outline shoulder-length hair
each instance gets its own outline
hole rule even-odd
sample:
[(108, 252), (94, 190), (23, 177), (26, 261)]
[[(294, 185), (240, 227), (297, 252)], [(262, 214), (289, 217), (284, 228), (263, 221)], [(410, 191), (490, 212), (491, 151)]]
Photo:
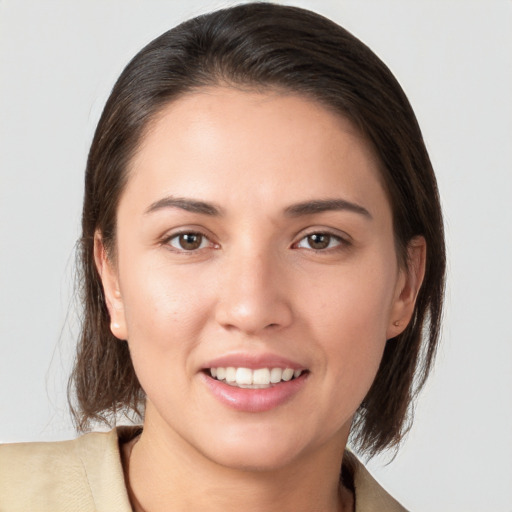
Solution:
[(99, 229), (109, 256), (115, 257), (116, 209), (127, 180), (127, 167), (147, 127), (163, 107), (186, 93), (202, 87), (221, 84), (251, 90), (277, 89), (297, 93), (318, 102), (354, 123), (375, 150), (392, 211), (397, 255), (402, 265), (406, 264), (408, 243), (416, 236), (424, 236), (427, 246), (426, 271), (411, 320), (404, 332), (387, 342), (381, 365), (371, 388), (355, 415), (351, 433), (352, 443), (369, 455), (398, 444), (409, 425), (412, 399), (423, 385), (431, 367), (439, 337), (444, 287), (445, 253), (442, 216), (435, 177), (415, 115), (401, 87), (385, 64), (362, 42), (331, 20), (304, 9), (265, 3), (251, 3), (213, 12), (187, 21), (158, 37), (138, 53), (122, 72), (111, 93), (96, 130), (87, 162), (80, 247), (81, 291), (84, 310), (82, 328), (69, 389), (72, 409), (78, 429), (86, 430), (92, 421), (112, 422), (120, 411), (131, 411), (143, 416), (144, 395), (134, 371), (127, 344), (113, 337), (100, 278), (94, 263), (94, 234)]

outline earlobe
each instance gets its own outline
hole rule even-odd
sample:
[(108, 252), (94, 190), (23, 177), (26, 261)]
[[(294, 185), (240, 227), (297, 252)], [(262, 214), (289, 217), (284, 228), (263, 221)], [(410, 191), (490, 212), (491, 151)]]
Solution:
[(412, 317), (417, 297), (424, 279), (426, 260), (426, 242), (423, 236), (416, 236), (408, 243), (406, 268), (402, 269), (397, 283), (397, 287), (395, 291), (395, 297), (387, 332), (387, 339), (392, 338), (402, 333), (409, 323)]
[(110, 318), (110, 328), (113, 335), (119, 339), (123, 340), (127, 340), (127, 333), (122, 296), (120, 291), (118, 275), (115, 266), (109, 257), (102, 238), (101, 232), (96, 231), (94, 239), (94, 257), (97, 270), (102, 282), (105, 299)]

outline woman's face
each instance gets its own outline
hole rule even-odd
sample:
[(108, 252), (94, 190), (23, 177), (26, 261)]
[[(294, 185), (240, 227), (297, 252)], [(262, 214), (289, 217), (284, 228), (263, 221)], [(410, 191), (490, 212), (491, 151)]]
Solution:
[(146, 425), (169, 440), (223, 465), (248, 468), (275, 468), (323, 450), (342, 450), (348, 434), (352, 416), (367, 393), (376, 374), (387, 339), (401, 332), (409, 317), (412, 303), (407, 274), (397, 265), (390, 207), (381, 182), (375, 156), (351, 123), (314, 102), (295, 95), (253, 93), (218, 87), (191, 93), (166, 106), (148, 130), (130, 166), (129, 179), (118, 206), (116, 264), (109, 264), (97, 239), (97, 260), (105, 287), (115, 336), (128, 341), (136, 373), (147, 396)]

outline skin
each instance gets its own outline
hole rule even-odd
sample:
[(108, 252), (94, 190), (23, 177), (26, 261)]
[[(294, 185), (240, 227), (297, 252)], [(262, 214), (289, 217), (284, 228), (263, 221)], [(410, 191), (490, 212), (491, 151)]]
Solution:
[[(219, 87), (192, 92), (166, 106), (149, 128), (130, 166), (127, 186), (119, 202), (115, 261), (107, 257), (98, 232), (96, 238), (96, 261), (103, 282), (115, 336), (128, 341), (136, 373), (148, 397), (143, 433), (131, 452), (126, 474), (137, 510), (235, 510), (235, 506), (248, 510), (330, 511), (352, 509), (351, 495), (339, 484), (339, 470), (353, 415), (373, 382), (387, 340), (402, 332), (410, 319), (424, 270), (425, 242), (416, 238), (409, 247), (410, 265), (405, 270), (398, 265), (393, 234), (391, 209), (381, 181), (378, 163), (370, 147), (349, 121), (300, 96), (275, 92), (255, 93)], [(294, 360), (307, 369), (307, 377), (299, 391), (283, 404), (264, 412), (237, 411), (218, 400), (205, 385), (204, 364), (224, 354), (270, 354)], [(344, 200), (365, 209), (367, 214), (347, 208), (289, 215), (290, 206), (314, 200)], [(215, 205), (222, 214), (208, 215), (173, 206), (153, 208), (157, 202), (169, 197), (191, 199)], [(204, 233), (199, 249), (187, 250), (180, 245), (179, 232)], [(314, 250), (308, 234), (330, 234), (328, 247)]]

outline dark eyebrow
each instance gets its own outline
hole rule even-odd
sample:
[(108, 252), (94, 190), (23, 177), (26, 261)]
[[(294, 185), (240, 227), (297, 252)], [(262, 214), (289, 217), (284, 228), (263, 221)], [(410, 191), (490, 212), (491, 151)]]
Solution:
[(220, 216), (222, 213), (222, 209), (210, 203), (186, 198), (176, 197), (168, 196), (170, 197), (165, 197), (153, 203), (145, 210), (145, 214), (151, 213), (155, 211), (167, 208), (178, 208), (189, 212), (212, 216)]
[(373, 217), (367, 209), (357, 204), (341, 199), (324, 199), (322, 200), (314, 200), (298, 203), (290, 206), (285, 209), (285, 215), (295, 217), (306, 215), (316, 214), (328, 211), (344, 210), (363, 215), (369, 219)]

